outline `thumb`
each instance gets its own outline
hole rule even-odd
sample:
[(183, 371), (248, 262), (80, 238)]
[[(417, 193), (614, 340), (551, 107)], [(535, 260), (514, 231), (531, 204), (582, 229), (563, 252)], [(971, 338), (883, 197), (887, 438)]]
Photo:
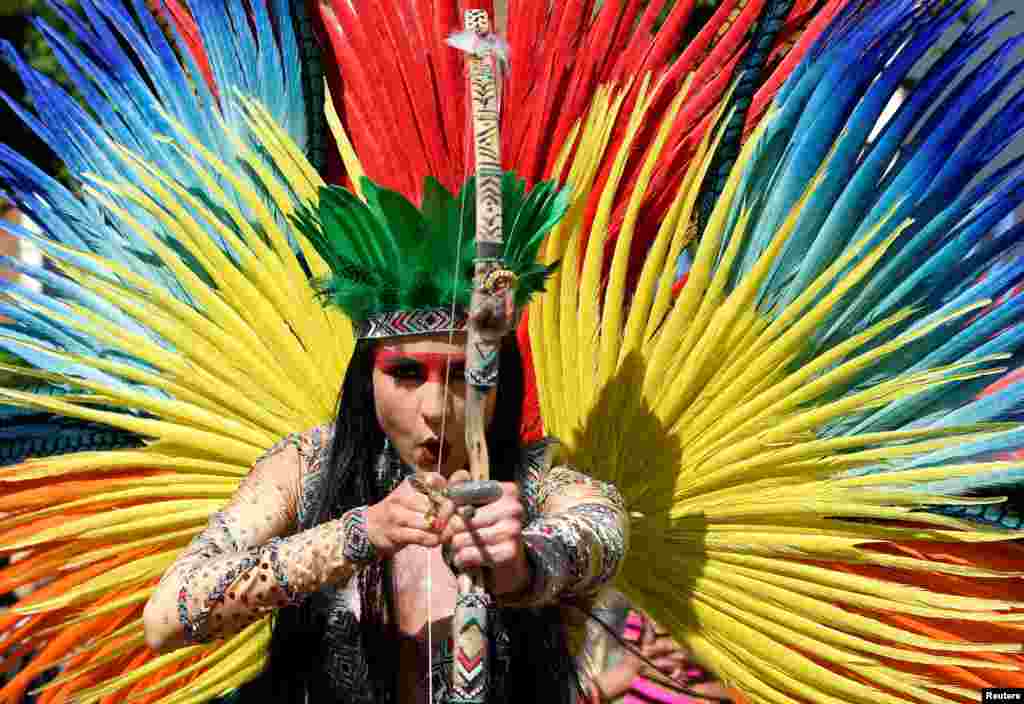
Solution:
[(446, 485), (446, 481), (442, 475), (435, 471), (422, 471), (417, 473), (419, 480), (428, 487), (432, 489), (439, 490), (443, 489)]
[(472, 478), (468, 470), (461, 469), (452, 473), (449, 478), (448, 481), (449, 484), (454, 484), (459, 482), (468, 481)]
[(643, 647), (651, 646), (655, 642), (656, 636), (655, 628), (653, 623), (649, 618), (644, 615), (641, 615), (642, 623), (642, 632), (640, 641), (640, 645)]

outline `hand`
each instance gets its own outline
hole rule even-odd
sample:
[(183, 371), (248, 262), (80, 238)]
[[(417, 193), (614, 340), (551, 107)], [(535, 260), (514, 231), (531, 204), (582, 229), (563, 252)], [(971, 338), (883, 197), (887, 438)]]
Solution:
[[(501, 483), (502, 495), (494, 502), (475, 509), (470, 517), (457, 511), (449, 518), (441, 536), (442, 542), (450, 546), (454, 566), (460, 570), (486, 566), (492, 567), (492, 582), (489, 587), (493, 594), (498, 595), (522, 592), (530, 584), (531, 574), (521, 537), (525, 512), (516, 483)], [(461, 470), (450, 475), (449, 484), (470, 479), (469, 472)]]
[(661, 631), (654, 621), (642, 616), (642, 628), (640, 640), (638, 644), (641, 655), (654, 664), (656, 671), (642, 660), (628, 651), (624, 659), (635, 671), (633, 676), (648, 676), (660, 674), (676, 681), (683, 682), (690, 659), (687, 652), (665, 632)]
[(695, 668), (696, 663), (691, 654), (661, 628), (652, 619), (642, 616), (642, 628), (640, 641), (636, 644), (641, 655), (655, 665), (654, 669), (646, 664), (642, 659), (627, 651), (617, 669), (621, 668), (621, 672), (612, 673), (605, 684), (608, 690), (622, 690), (607, 692), (612, 696), (618, 696), (628, 690), (629, 684), (637, 677), (651, 678), (655, 683), (660, 679), (667, 678), (700, 695), (729, 700), (730, 694), (721, 682), (713, 680), (691, 682), (688, 672)]
[[(436, 547), (441, 544), (441, 530), (448, 522), (455, 506), (447, 499), (436, 505), (422, 492), (414, 488), (407, 478), (383, 500), (366, 510), (368, 538), (382, 558), (389, 558), (408, 545), (418, 545), (429, 548)], [(448, 484), (443, 477), (435, 473), (422, 473), (418, 479), (433, 489), (441, 490)]]

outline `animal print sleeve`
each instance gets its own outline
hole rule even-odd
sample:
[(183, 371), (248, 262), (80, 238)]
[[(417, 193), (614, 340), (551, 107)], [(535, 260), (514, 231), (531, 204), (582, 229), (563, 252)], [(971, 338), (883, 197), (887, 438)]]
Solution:
[(147, 636), (151, 629), (157, 632), (149, 641), (158, 643), (161, 650), (231, 635), (278, 608), (296, 603), (325, 584), (343, 583), (360, 567), (374, 560), (374, 549), (366, 536), (365, 507), (353, 509), (338, 519), (298, 533), (298, 514), (303, 482), (316, 478), (326, 453), (322, 428), (307, 433), (289, 436), (273, 447), (257, 462), (227, 505), (211, 517), (206, 529), (185, 549), (161, 580), (146, 609)]

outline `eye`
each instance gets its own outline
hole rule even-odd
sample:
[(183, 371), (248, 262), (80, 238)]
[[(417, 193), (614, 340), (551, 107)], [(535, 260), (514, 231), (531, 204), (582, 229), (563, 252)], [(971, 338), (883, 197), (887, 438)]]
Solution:
[(422, 365), (412, 360), (408, 360), (392, 364), (385, 368), (385, 373), (399, 381), (418, 381), (425, 378), (425, 371)]

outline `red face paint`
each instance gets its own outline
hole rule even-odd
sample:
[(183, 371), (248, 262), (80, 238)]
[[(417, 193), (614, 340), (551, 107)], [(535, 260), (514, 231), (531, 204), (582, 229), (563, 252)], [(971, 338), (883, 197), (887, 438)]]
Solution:
[(418, 353), (404, 352), (392, 347), (380, 347), (375, 353), (374, 368), (398, 380), (422, 383), (430, 382), (456, 384), (464, 381), (466, 353)]

